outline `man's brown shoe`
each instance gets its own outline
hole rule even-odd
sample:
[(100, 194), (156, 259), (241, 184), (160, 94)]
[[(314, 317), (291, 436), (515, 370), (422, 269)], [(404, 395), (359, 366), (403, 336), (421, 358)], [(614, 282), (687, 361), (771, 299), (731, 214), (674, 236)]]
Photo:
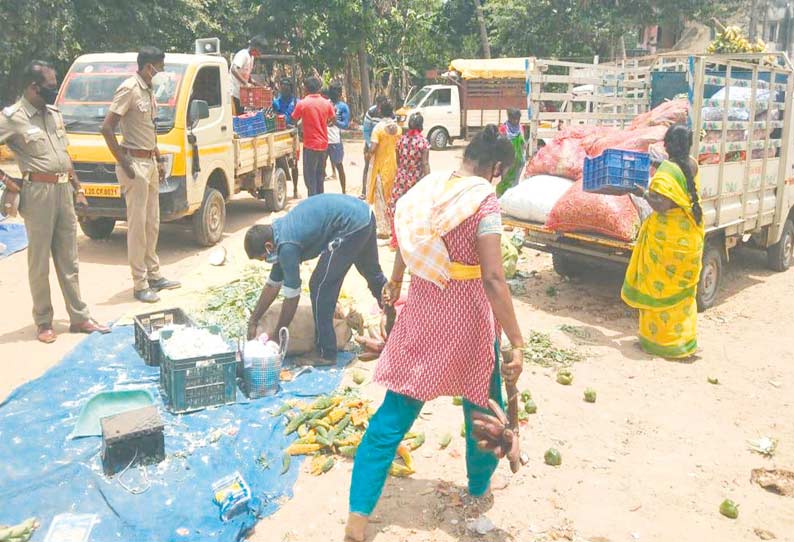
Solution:
[(55, 342), (57, 337), (51, 325), (47, 324), (38, 326), (37, 331), (37, 340), (41, 342), (46, 344), (50, 344)]
[(110, 327), (99, 324), (92, 319), (90, 319), (78, 324), (70, 324), (70, 333), (81, 333), (90, 334), (94, 332), (98, 332), (102, 334), (110, 333)]

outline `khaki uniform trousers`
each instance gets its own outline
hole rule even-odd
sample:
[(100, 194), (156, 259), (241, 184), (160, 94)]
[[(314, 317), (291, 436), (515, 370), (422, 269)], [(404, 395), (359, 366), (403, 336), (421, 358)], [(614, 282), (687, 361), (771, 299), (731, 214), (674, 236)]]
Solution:
[(155, 281), (161, 278), (159, 261), (156, 250), (159, 235), (160, 219), (159, 192), (159, 174), (155, 158), (140, 158), (130, 157), (130, 161), (135, 174), (135, 178), (129, 178), (120, 165), (116, 165), (116, 174), (126, 202), (128, 259), (132, 274), (135, 292), (149, 288), (148, 280)]
[(33, 302), (33, 312), (34, 323), (38, 326), (51, 324), (54, 316), (52, 304), (49, 279), (50, 255), (52, 258), (71, 324), (79, 324), (91, 319), (87, 306), (81, 298), (78, 275), (77, 222), (74, 206), (74, 190), (70, 183), (53, 184), (25, 181), (22, 187), (20, 199), (20, 214), (23, 216), (28, 237), (28, 246), (27, 250), (29, 283)]

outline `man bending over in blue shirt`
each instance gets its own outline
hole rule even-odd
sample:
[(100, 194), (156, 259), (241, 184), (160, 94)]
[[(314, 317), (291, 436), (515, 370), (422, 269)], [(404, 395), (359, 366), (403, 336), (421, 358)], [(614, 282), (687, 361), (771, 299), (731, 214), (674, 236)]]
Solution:
[(382, 290), (387, 281), (379, 263), (375, 218), (368, 204), (354, 197), (337, 194), (320, 194), (301, 202), (283, 217), (273, 221), (272, 225), (254, 225), (247, 231), (244, 242), (245, 250), (249, 258), (268, 262), (274, 264), (248, 325), (248, 338), (253, 339), (256, 334), (257, 325), (281, 291), (285, 296), (276, 330), (289, 326), (295, 314), (301, 292), (300, 263), (320, 257), (309, 282), (310, 295), (314, 319), (317, 350), (322, 359), (316, 364), (329, 365), (335, 363), (337, 352), (336, 337), (333, 325), (333, 317), (344, 278), (353, 265), (366, 280), (372, 294), (381, 306)]

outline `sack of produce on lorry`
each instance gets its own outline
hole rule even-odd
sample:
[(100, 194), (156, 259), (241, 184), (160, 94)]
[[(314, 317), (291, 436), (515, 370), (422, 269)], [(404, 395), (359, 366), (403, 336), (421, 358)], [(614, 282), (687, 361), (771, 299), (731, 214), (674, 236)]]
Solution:
[(524, 171), (523, 178), (539, 175), (550, 175), (568, 178), (574, 180), (581, 179), (584, 160), (586, 154), (580, 140), (571, 138), (565, 139), (556, 138), (538, 151), (528, 164)]
[(518, 219), (544, 224), (553, 207), (562, 196), (574, 184), (570, 179), (548, 175), (538, 175), (524, 180), (514, 187), (508, 190), (500, 199), (501, 208), (504, 213)]
[(631, 241), (635, 239), (639, 230), (640, 222), (638, 213), (629, 196), (614, 196), (583, 192), (583, 181), (577, 181), (560, 199), (550, 213), (545, 226), (553, 231), (564, 232), (579, 232), (600, 234), (612, 238), (624, 241)]
[(601, 155), (607, 149), (615, 149), (642, 152), (648, 152), (650, 145), (662, 141), (667, 130), (667, 126), (657, 125), (631, 130), (617, 131), (599, 139), (586, 149), (588, 156), (593, 157)]
[[(288, 355), (299, 355), (308, 353), (313, 351), (315, 347), (315, 334), (314, 319), (310, 301), (303, 296), (299, 303), (294, 317), (288, 328), (289, 334)], [(273, 304), (259, 323), (257, 330), (257, 337), (263, 333), (271, 334), (275, 330), (280, 314), (282, 302), (278, 301)], [(337, 348), (341, 350), (352, 339), (352, 331), (346, 319), (339, 317), (335, 314), (333, 324), (337, 342)]]
[(651, 110), (636, 117), (632, 122), (628, 128), (632, 130), (645, 127), (661, 125), (668, 127), (674, 124), (686, 123), (689, 111), (689, 103), (687, 99), (674, 99), (660, 104)]
[(755, 101), (755, 120), (765, 120), (769, 102), (770, 89), (756, 88), (753, 100), (753, 89), (744, 87), (723, 87), (710, 97), (711, 103), (720, 105), (709, 105), (702, 108), (703, 121), (722, 121), (725, 109), (722, 103), (727, 96), (731, 102), (739, 102), (744, 105), (737, 106), (733, 103), (729, 106), (727, 114), (727, 121), (750, 121), (750, 107), (751, 101)]

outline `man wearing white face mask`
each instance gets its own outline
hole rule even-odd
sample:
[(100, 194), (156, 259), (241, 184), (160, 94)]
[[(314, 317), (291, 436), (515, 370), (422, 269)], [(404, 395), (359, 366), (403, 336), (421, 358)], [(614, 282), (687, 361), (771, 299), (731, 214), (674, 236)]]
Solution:
[[(180, 283), (165, 279), (160, 273), (158, 257), (156, 253), (160, 220), (159, 197), (159, 183), (164, 180), (164, 170), (157, 144), (156, 124), (157, 106), (153, 89), (166, 78), (164, 62), (165, 54), (157, 48), (145, 47), (140, 50), (137, 58), (138, 72), (122, 83), (116, 91), (101, 130), (111, 152), (117, 161), (116, 174), (125, 200), (128, 226), (127, 238), (128, 258), (134, 283), (134, 298), (150, 304), (159, 301), (158, 290), (178, 288)], [(115, 134), (118, 125), (123, 139), (120, 145)]]
[(315, 360), (314, 365), (330, 365), (336, 362), (337, 346), (333, 323), (333, 317), (344, 278), (352, 266), (364, 277), (373, 296), (381, 304), (382, 288), (387, 283), (379, 262), (375, 221), (372, 211), (366, 203), (352, 196), (336, 194), (319, 194), (303, 201), (284, 216), (273, 221), (272, 225), (254, 225), (246, 233), (244, 244), (248, 258), (271, 262), (273, 267), (249, 322), (248, 337), (253, 340), (259, 322), (281, 291), (285, 298), (276, 328), (288, 327), (292, 321), (298, 306), (301, 290), (300, 263), (320, 257), (309, 282), (309, 287), (314, 318), (316, 347), (321, 360)]

